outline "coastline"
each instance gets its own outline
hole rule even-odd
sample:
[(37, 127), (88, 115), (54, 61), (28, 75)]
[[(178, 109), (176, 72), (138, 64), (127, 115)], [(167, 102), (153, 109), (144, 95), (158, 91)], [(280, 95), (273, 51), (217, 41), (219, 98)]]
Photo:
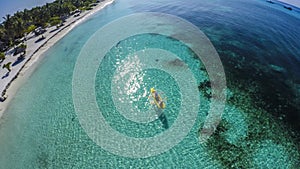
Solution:
[(300, 1), (292, 0), (276, 0), (287, 5), (291, 5), (300, 9)]
[(7, 75), (11, 76), (9, 80), (3, 79), (4, 75), (0, 81), (5, 88), (0, 90), (0, 96), (4, 96), (4, 94), (8, 96), (6, 100), (0, 103), (0, 119), (1, 119), (5, 111), (14, 97), (19, 88), (24, 84), (38, 66), (40, 62), (44, 57), (44, 53), (56, 43), (66, 35), (74, 28), (83, 22), (91, 16), (102, 9), (114, 2), (114, 0), (104, 0), (96, 5), (92, 10), (82, 12), (79, 17), (74, 18), (73, 16), (70, 16), (61, 28), (56, 31), (54, 27), (52, 27), (47, 31), (49, 35), (43, 42), (36, 42), (39, 38), (38, 36), (28, 39), (32, 39), (31, 45), (27, 45), (26, 53), (24, 63), (20, 64), (18, 69), (14, 71), (14, 75)]

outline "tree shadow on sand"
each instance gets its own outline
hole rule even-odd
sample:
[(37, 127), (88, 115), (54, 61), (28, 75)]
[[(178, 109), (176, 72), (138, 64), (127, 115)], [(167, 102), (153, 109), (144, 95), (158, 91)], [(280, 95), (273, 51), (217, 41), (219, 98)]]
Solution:
[(7, 72), (3, 77), (2, 75), (2, 79), (7, 78), (8, 77), (10, 72)]
[(15, 66), (22, 62), (25, 58), (26, 57), (20, 57), (11, 65), (14, 66)]
[(45, 37), (43, 36), (41, 37), (34, 42), (37, 43), (45, 39)]

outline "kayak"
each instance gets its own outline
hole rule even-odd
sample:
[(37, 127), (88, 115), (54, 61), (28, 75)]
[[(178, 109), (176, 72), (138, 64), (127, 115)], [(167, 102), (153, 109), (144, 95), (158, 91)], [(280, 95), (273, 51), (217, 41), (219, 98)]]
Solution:
[(167, 106), (166, 105), (162, 98), (157, 91), (153, 88), (150, 89), (151, 97), (152, 97), (154, 102), (158, 108), (163, 109)]

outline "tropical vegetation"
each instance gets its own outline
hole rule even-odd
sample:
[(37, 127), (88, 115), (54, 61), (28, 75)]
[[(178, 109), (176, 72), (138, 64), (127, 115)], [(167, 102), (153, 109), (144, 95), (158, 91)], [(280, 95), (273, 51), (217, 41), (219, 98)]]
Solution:
[(0, 52), (0, 63), (5, 59), (5, 55), (4, 52)]
[(11, 66), (12, 62), (7, 62), (9, 63), (4, 64), (2, 68), (5, 68), (9, 71), (7, 72), (11, 72)]
[(69, 16), (71, 12), (77, 9), (83, 10), (90, 9), (93, 4), (100, 2), (96, 0), (56, 0), (51, 3), (47, 3), (46, 5), (42, 6), (35, 7), (29, 10), (25, 9), (17, 12), (13, 15), (8, 14), (4, 17), (4, 21), (0, 25), (0, 52), (4, 52), (9, 48), (19, 44), (21, 41), (22, 37), (36, 29), (38, 27), (42, 27), (44, 28), (48, 26), (59, 25)]

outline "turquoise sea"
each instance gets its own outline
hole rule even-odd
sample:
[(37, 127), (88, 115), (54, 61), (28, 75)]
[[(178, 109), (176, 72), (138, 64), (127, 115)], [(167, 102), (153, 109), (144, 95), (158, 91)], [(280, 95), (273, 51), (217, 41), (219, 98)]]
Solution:
[[(263, 1), (217, 0), (188, 0), (184, 1), (174, 0), (153, 1), (117, 0), (74, 29), (45, 53), (45, 59), (18, 92), (0, 122), (0, 168), (110, 168), (282, 168), (296, 169), (300, 167), (300, 43), (300, 14)], [(182, 122), (178, 123), (184, 99), (189, 98), (182, 90), (192, 91), (192, 89), (181, 87), (180, 81), (190, 81), (186, 76), (180, 76), (178, 80), (168, 72), (161, 69), (142, 69), (140, 62), (161, 64), (171, 70), (190, 70), (198, 86), (195, 93), (200, 106), (194, 123), (182, 140), (163, 152), (143, 158), (135, 158), (118, 154), (119, 151), (125, 153), (117, 147), (128, 147), (133, 144), (116, 137), (100, 136), (100, 142), (114, 144), (114, 152), (100, 146), (90, 138), (91, 133), (86, 133), (76, 113), (72, 96), (73, 79), (76, 62), (79, 57), (91, 57), (80, 50), (87, 48), (95, 33), (105, 25), (121, 17), (140, 12), (156, 12), (174, 15), (184, 19), (195, 25), (209, 38), (219, 55), (224, 67), (227, 86), (227, 99), (221, 121), (216, 130), (206, 143), (200, 143), (198, 137), (211, 105), (211, 92), (208, 74), (204, 65), (194, 54), (189, 45), (168, 36), (156, 34), (139, 34), (122, 40), (105, 55), (95, 74), (95, 84), (94, 88), (95, 100), (106, 124), (126, 137), (145, 139), (166, 134), (176, 125), (179, 131), (190, 124)], [(151, 87), (157, 88), (166, 98), (167, 107), (160, 116), (149, 103), (148, 95)], [(176, 55), (177, 59), (157, 55), (144, 59), (137, 57), (149, 49), (160, 49)], [(157, 147), (164, 147), (174, 143), (167, 138), (157, 143)], [(139, 111), (133, 115), (123, 111), (121, 104)], [(137, 116), (151, 119), (156, 115), (160, 117), (144, 123), (135, 121)], [(103, 35), (109, 43), (110, 35)], [(188, 100), (188, 104), (193, 105), (195, 100)], [(94, 62), (86, 65), (85, 72)], [(136, 149), (136, 154), (143, 150)], [(156, 150), (149, 149), (149, 154)], [(185, 117), (189, 117), (187, 109)], [(114, 93), (116, 87), (118, 92)], [(124, 32), (128, 29), (124, 27)]]

